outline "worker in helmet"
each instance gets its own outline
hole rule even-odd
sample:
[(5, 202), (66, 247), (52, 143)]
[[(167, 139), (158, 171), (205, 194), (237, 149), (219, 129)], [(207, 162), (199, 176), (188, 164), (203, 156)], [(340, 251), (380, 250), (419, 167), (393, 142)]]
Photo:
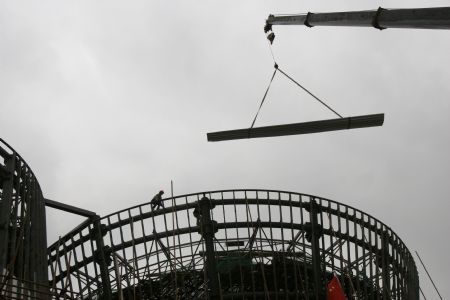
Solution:
[(163, 192), (165, 191), (161, 190), (152, 198), (151, 203), (151, 207), (153, 211), (155, 208), (158, 209), (161, 207), (164, 208), (164, 206), (162, 200), (162, 195), (165, 193)]

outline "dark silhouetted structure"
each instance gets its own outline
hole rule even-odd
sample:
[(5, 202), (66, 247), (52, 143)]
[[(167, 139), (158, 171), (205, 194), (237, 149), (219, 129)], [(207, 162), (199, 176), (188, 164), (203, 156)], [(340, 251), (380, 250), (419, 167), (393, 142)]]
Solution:
[[(153, 211), (151, 202), (128, 208), (101, 218), (92, 212), (44, 198), (34, 175), (22, 158), (2, 140), (0, 147), (1, 262), (0, 294), (8, 299), (254, 299), (323, 299), (326, 292), (325, 288), (333, 273), (337, 274), (347, 296), (362, 299), (419, 299), (419, 284), (417, 270), (412, 256), (402, 241), (389, 227), (366, 213), (338, 202), (310, 195), (272, 190), (232, 190), (214, 191), (178, 196), (172, 199), (160, 199), (167, 204)], [(86, 220), (47, 248), (46, 237), (45, 206), (84, 216)]]
[[(281, 191), (263, 190), (226, 190), (185, 195), (163, 200), (166, 205), (161, 209), (152, 211), (150, 203), (128, 208), (99, 219), (97, 224), (89, 222), (78, 227), (48, 248), (51, 273), (50, 285), (66, 292), (68, 296), (81, 294), (84, 299), (210, 299), (293, 299), (323, 299), (326, 292), (325, 288), (334, 271), (338, 275), (347, 296), (362, 299), (419, 299), (419, 285), (416, 267), (412, 256), (399, 237), (385, 224), (363, 212), (338, 202), (314, 196)], [(103, 250), (109, 283), (101, 280), (102, 269), (99, 254)], [(103, 247), (100, 252), (94, 242), (100, 235), (103, 240)], [(105, 287), (110, 287), (110, 296), (104, 296)]]
[[(417, 270), (412, 256), (402, 241), (389, 227), (366, 213), (338, 202), (310, 195), (272, 190), (234, 190), (212, 191), (161, 199), (162, 208), (154, 211), (150, 202), (101, 217), (92, 212), (44, 198), (34, 175), (22, 158), (2, 140), (0, 146), (1, 262), (0, 294), (7, 299), (267, 299), (323, 299), (326, 292), (325, 288), (333, 273), (337, 274), (347, 296), (362, 299), (419, 299), (419, 284)], [(84, 216), (86, 220), (50, 246), (46, 246), (45, 206)]]

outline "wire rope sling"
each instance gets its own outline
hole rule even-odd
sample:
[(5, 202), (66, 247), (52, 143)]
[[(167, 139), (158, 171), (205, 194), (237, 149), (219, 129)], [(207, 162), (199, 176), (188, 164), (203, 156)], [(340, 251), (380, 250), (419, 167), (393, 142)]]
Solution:
[[(266, 32), (268, 41), (274, 64), (274, 70), (257, 111), (249, 128), (245, 128), (207, 133), (207, 141), (212, 142), (230, 140), (256, 138), (306, 134), (351, 129), (371, 127), (382, 126), (384, 122), (384, 113), (344, 117), (288, 74), (280, 68), (276, 61), (271, 47), (274, 37), (270, 24), (266, 24), (264, 31)], [(281, 73), (285, 77), (337, 116), (338, 118), (305, 122), (258, 127), (254, 127), (255, 123), (267, 96), (272, 83), (277, 73)]]

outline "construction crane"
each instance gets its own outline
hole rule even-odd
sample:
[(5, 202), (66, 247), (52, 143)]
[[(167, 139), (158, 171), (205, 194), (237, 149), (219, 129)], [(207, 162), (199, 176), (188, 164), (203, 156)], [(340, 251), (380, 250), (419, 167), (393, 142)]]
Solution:
[[(272, 29), (272, 25), (303, 25), (308, 27), (325, 26), (373, 27), (380, 30), (391, 28), (445, 29), (450, 29), (450, 7), (425, 8), (403, 9), (387, 9), (379, 7), (377, 10), (355, 11), (323, 13), (312, 13), (289, 15), (271, 15), (267, 18), (264, 30), (270, 43), (273, 43), (275, 35)], [(341, 118), (309, 122), (260, 127), (253, 127), (256, 117), (250, 128), (239, 129), (215, 132), (211, 132), (206, 135), (209, 142), (240, 139), (302, 134), (358, 128), (378, 126), (382, 125), (384, 121), (384, 114), (377, 114), (344, 118), (334, 111), (337, 115)], [(279, 71), (293, 81), (317, 100), (324, 103), (291, 78), (281, 70)], [(278, 65), (275, 64), (275, 69), (278, 70)], [(264, 101), (264, 97), (260, 107), (260, 109)]]
[(273, 25), (304, 25), (309, 27), (322, 26), (339, 26), (362, 27), (373, 27), (381, 30), (389, 28), (407, 28), (430, 29), (450, 29), (450, 7), (424, 8), (402, 9), (387, 9), (379, 7), (377, 10), (361, 11), (334, 12), (328, 13), (312, 13), (293, 15), (270, 15), (266, 21), (266, 32)]

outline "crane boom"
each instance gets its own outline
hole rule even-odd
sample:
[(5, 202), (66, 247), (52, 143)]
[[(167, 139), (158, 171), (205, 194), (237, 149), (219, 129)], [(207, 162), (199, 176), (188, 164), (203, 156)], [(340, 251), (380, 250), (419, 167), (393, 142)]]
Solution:
[(409, 28), (432, 29), (450, 29), (450, 7), (423, 8), (395, 9), (385, 9), (380, 7), (378, 10), (340, 12), (322, 13), (311, 13), (296, 15), (270, 15), (266, 21), (267, 26), (276, 25), (304, 25), (309, 27), (318, 26), (342, 26), (365, 27), (374, 27), (378, 29), (395, 28)]

